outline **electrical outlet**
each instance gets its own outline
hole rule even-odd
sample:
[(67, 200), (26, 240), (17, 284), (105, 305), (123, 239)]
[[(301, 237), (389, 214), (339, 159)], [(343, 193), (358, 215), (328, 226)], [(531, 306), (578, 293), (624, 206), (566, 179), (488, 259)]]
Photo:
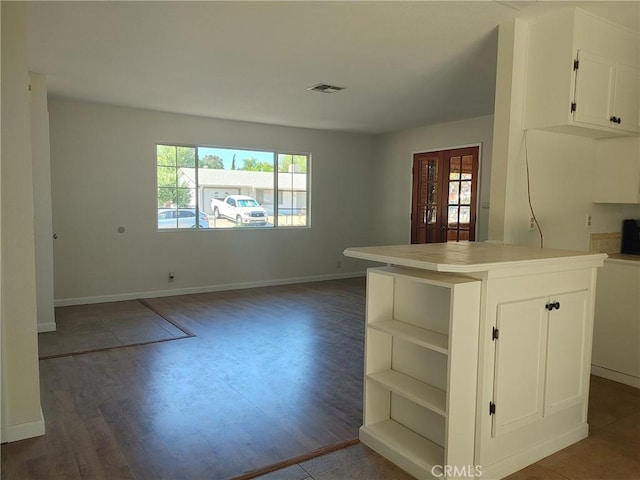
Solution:
[(590, 213), (586, 214), (585, 223), (585, 228), (587, 229), (591, 229), (592, 225), (592, 218), (590, 214), (588, 214)]
[(171, 272), (169, 272), (168, 276), (168, 280), (169, 282), (173, 282), (175, 278), (175, 274), (172, 270)]
[(529, 218), (528, 231), (533, 231), (535, 228), (535, 220), (533, 216)]

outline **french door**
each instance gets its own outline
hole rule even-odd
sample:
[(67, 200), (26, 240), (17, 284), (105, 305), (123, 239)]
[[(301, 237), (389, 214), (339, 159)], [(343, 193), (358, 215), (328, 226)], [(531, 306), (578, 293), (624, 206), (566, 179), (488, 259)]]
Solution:
[(437, 243), (451, 241), (475, 240), (479, 146), (414, 154), (413, 163), (412, 210), (411, 217), (411, 243)]

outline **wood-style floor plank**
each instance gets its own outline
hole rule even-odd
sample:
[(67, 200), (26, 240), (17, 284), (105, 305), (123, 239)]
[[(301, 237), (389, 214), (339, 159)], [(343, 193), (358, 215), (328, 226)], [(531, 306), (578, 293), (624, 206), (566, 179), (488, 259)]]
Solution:
[[(120, 348), (74, 356), (46, 359), (40, 361), (42, 402), (47, 431), (46, 436), (2, 445), (2, 479), (67, 479), (226, 479), (356, 438), (362, 419), (362, 393), (365, 280), (361, 278), (294, 285), (171, 297), (146, 300), (153, 310), (183, 326), (196, 336), (177, 341)], [(77, 321), (81, 328), (87, 328), (87, 322)]]

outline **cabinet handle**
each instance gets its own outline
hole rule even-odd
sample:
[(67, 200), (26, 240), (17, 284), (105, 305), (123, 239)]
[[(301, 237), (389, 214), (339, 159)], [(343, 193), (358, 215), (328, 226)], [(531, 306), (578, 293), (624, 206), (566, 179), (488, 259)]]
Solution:
[(559, 309), (560, 307), (560, 303), (557, 301), (552, 303), (550, 302), (545, 305), (545, 308), (550, 311), (554, 310), (555, 309)]

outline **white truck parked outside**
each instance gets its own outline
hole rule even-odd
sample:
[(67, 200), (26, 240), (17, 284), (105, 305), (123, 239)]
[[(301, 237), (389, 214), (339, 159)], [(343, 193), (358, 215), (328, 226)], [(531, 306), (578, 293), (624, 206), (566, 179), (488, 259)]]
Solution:
[(255, 199), (249, 196), (241, 195), (230, 195), (221, 200), (216, 198), (212, 198), (210, 204), (213, 214), (216, 219), (223, 217), (235, 222), (238, 225), (266, 225), (268, 220), (268, 213)]

